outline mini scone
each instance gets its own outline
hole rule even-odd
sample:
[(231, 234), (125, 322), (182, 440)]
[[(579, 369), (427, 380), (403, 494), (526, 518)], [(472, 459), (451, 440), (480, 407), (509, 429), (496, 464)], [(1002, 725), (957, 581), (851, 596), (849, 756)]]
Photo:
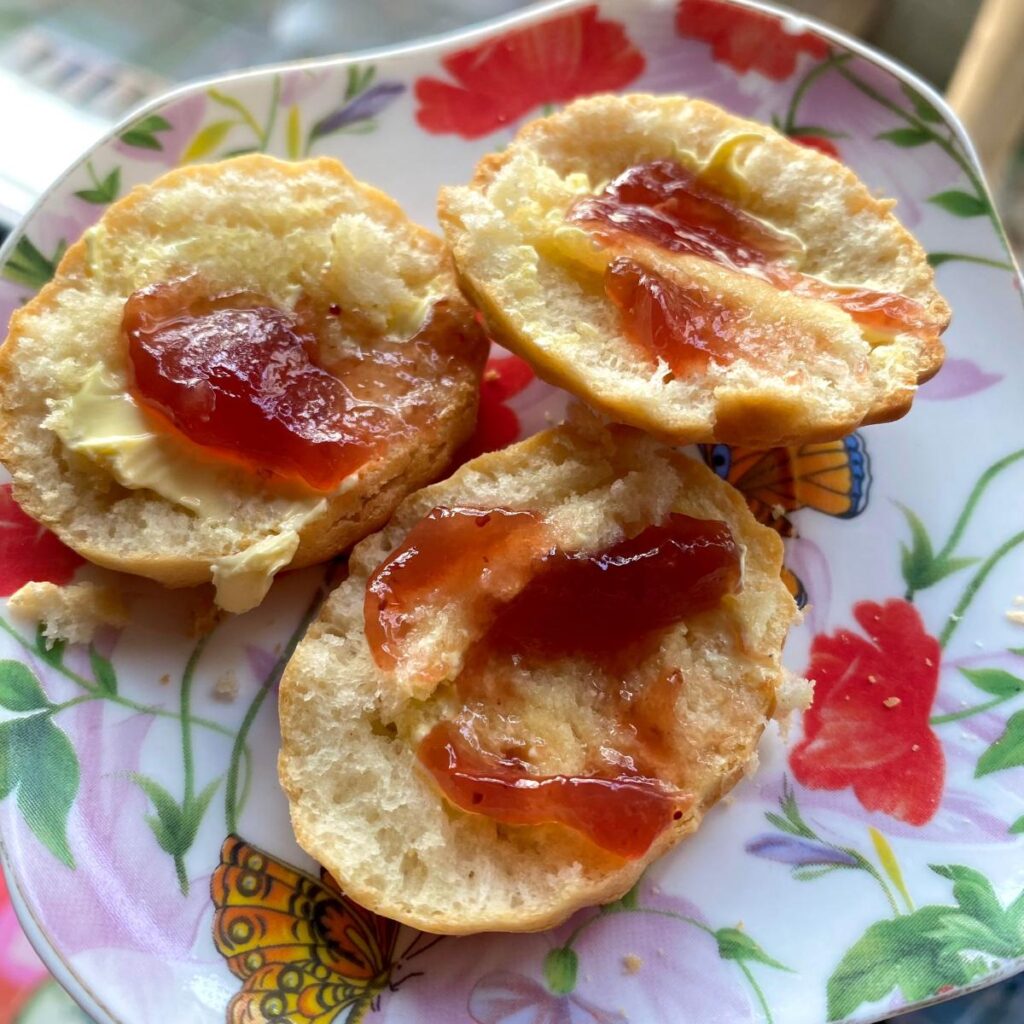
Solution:
[(589, 97), (524, 127), (505, 151), (482, 158), (469, 185), (442, 189), (438, 210), (465, 292), (481, 309), (495, 338), (528, 359), (542, 376), (574, 393), (616, 421), (635, 425), (676, 443), (714, 441), (757, 447), (839, 438), (860, 424), (897, 419), (909, 410), (917, 385), (938, 372), (944, 353), (939, 337), (951, 318), (923, 249), (892, 215), (893, 200), (876, 198), (847, 167), (817, 151), (798, 145), (767, 126), (733, 116), (712, 104), (682, 97), (628, 96)]
[(779, 578), (783, 545), (775, 532), (756, 523), (739, 494), (702, 465), (628, 427), (602, 428), (592, 419), (558, 427), (464, 465), (451, 478), (407, 497), (388, 526), (353, 549), (348, 578), (333, 592), (288, 665), (281, 686), (279, 771), (298, 841), (354, 899), (377, 912), (431, 932), (530, 931), (555, 925), (581, 906), (614, 900), (629, 889), (651, 861), (698, 827), (703, 814), (754, 764), (756, 745), (769, 717), (807, 696), (783, 676), (779, 654), (796, 607)]
[(357, 180), (335, 159), (290, 163), (252, 154), (216, 164), (177, 169), (119, 199), (65, 254), (51, 283), (14, 315), (0, 355), (0, 456), (14, 479), (14, 496), (27, 512), (92, 561), (177, 587), (213, 581), (220, 606), (238, 613), (260, 602), (277, 570), (323, 561), (380, 526), (405, 494), (438, 477), (473, 428), (486, 339), (456, 285), (442, 241), (410, 222), (392, 199)]

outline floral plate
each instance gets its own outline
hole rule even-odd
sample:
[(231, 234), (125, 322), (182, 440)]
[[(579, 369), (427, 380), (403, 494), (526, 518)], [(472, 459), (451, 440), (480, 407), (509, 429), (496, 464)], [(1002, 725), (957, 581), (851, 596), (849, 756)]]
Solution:
[[(618, 89), (699, 94), (846, 161), (873, 187), (898, 199), (898, 215), (921, 238), (956, 313), (946, 365), (903, 422), (861, 431), (841, 442), (769, 452), (710, 447), (700, 453), (756, 507), (783, 506), (792, 583), (809, 598), (807, 617), (787, 646), (787, 664), (817, 681), (817, 701), (786, 745), (776, 733), (765, 738), (761, 771), (711, 814), (700, 834), (657, 864), (629, 896), (545, 934), (437, 940), (374, 918), (349, 902), (295, 847), (274, 770), (278, 736), (272, 700), (282, 664), (329, 581), (329, 566), (286, 575), (260, 609), (207, 629), (195, 597), (122, 577), (132, 624), (89, 645), (47, 648), (29, 628), (0, 616), (0, 827), (12, 897), (42, 956), (97, 1022), (474, 1022), (478, 1024), (870, 1021), (1007, 976), (1024, 965), (1024, 655), (1022, 490), (1024, 467), (1022, 311), (1018, 280), (969, 142), (940, 99), (897, 67), (830, 32), (751, 6), (715, 0), (570, 0), (453, 38), (386, 53), (246, 74), (180, 92), (137, 115), (53, 187), (4, 251), (0, 319), (48, 280), (65, 247), (125, 190), (175, 165), (261, 149), (287, 158), (333, 153), (429, 223), (440, 184), (465, 179), (479, 156), (504, 145), (522, 120), (587, 93)], [(539, 428), (564, 400), (516, 358), (495, 354), (485, 383), (477, 449), (497, 447)], [(5, 486), (0, 493), (0, 594), (30, 579), (66, 580), (95, 571), (17, 511)]]

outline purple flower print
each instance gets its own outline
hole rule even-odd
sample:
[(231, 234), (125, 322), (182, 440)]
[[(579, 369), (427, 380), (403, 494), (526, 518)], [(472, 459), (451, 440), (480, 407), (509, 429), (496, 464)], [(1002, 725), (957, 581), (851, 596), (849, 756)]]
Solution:
[(381, 1003), (381, 1022), (408, 1021), (412, 1009), (418, 1024), (445, 1024), (465, 1020), (480, 1024), (617, 1024), (680, 1020), (737, 1024), (757, 1020), (740, 967), (722, 958), (716, 936), (698, 909), (684, 898), (667, 893), (646, 879), (628, 905), (616, 904), (617, 910), (585, 909), (557, 929), (542, 934), (477, 936), (469, 939), (446, 939), (407, 967), (422, 973)]
[(177, 166), (186, 147), (200, 126), (207, 106), (207, 97), (202, 93), (190, 95), (158, 112), (158, 116), (170, 124), (170, 128), (154, 134), (161, 148), (157, 149), (134, 146), (119, 139), (113, 147), (116, 151), (135, 160), (158, 163), (168, 167)]
[(935, 401), (952, 400), (972, 395), (991, 387), (1004, 379), (1001, 374), (988, 373), (971, 360), (951, 358), (946, 360), (938, 375), (919, 388), (918, 395), (922, 400)]
[(313, 125), (310, 134), (311, 142), (356, 123), (371, 119), (382, 111), (405, 90), (405, 85), (397, 82), (380, 82), (361, 93), (339, 108), (322, 118)]
[(470, 995), (468, 1009), (470, 1018), (478, 1024), (624, 1024), (628, 1020), (621, 1011), (609, 1012), (574, 994), (557, 995), (535, 980), (513, 972), (495, 972), (480, 979)]
[(833, 865), (838, 866), (857, 866), (857, 861), (853, 857), (841, 850), (810, 840), (778, 833), (773, 833), (760, 836), (747, 843), (745, 848), (747, 852), (755, 856), (796, 867)]
[(29, 289), (10, 281), (0, 279), (0, 337), (6, 336), (10, 318), (14, 311), (24, 303), (29, 295)]
[[(153, 951), (158, 944), (161, 957), (183, 956), (191, 949), (207, 905), (206, 878), (195, 879), (189, 898), (182, 897), (173, 870), (144, 820), (149, 810), (145, 796), (130, 775), (139, 769), (142, 746), (156, 723), (148, 716), (132, 715), (110, 726), (103, 719), (117, 712), (97, 700), (68, 711), (56, 718), (77, 753), (81, 774), (79, 790), (68, 820), (68, 841), (77, 867), (70, 869), (50, 859), (46, 871), (38, 871), (20, 880), (27, 899), (45, 920), (54, 945), (67, 955), (99, 947)], [(10, 800), (2, 807), (7, 819), (3, 833), (17, 846), (37, 843)], [(15, 863), (28, 864), (38, 861), (40, 855), (24, 850), (12, 854)]]

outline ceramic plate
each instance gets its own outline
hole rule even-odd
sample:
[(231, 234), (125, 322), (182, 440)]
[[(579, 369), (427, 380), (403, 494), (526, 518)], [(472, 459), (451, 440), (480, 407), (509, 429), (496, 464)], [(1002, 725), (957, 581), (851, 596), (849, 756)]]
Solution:
[[(175, 165), (259, 149), (292, 159), (315, 153), (340, 156), (358, 176), (394, 194), (414, 217), (431, 224), (438, 186), (466, 179), (479, 156), (504, 146), (521, 121), (584, 94), (611, 90), (691, 93), (763, 121), (850, 164), (875, 190), (896, 198), (898, 215), (922, 240), (955, 312), (946, 365), (901, 423), (862, 430), (841, 442), (770, 453), (714, 447), (700, 454), (752, 501), (783, 506), (789, 567), (810, 603), (786, 650), (788, 666), (817, 680), (817, 703), (788, 738), (766, 737), (760, 770), (710, 815), (699, 834), (656, 864), (630, 896), (545, 934), (440, 940), (369, 921), (326, 884), (294, 844), (276, 777), (275, 688), (283, 661), (328, 582), (329, 567), (285, 575), (261, 608), (206, 632), (199, 598), (122, 577), (132, 623), (85, 646), (46, 648), (25, 625), (1, 618), (0, 826), (13, 898), (48, 964), (98, 1022), (112, 1022), (473, 1022), (478, 1024), (870, 1021), (995, 980), (1024, 966), (1024, 561), (1021, 300), (1011, 261), (968, 140), (939, 98), (894, 66), (816, 27), (720, 0), (610, 2), (545, 6), (495, 26), (410, 49), (235, 77), (176, 95), (138, 115), (53, 188), (4, 253), (2, 318), (49, 278), (63, 250), (115, 197)], [(564, 402), (517, 359), (495, 353), (485, 385), (478, 444), (492, 448), (537, 430)], [(20, 514), (5, 487), (0, 494), (0, 593), (33, 578), (64, 582), (95, 571)], [(281, 884), (263, 898), (256, 883), (273, 864)]]

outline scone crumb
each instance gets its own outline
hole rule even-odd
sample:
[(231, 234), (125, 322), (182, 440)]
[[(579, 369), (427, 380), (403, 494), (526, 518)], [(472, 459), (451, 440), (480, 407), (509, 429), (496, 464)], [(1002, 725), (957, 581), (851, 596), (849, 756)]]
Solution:
[(59, 641), (74, 643), (88, 643), (101, 626), (124, 627), (128, 621), (128, 611), (120, 591), (116, 587), (90, 582), (81, 582), (62, 586), (49, 582), (30, 582), (25, 584), (9, 598), (8, 606), (13, 613), (22, 618), (39, 622), (48, 647)]
[(235, 673), (231, 671), (226, 671), (219, 676), (212, 687), (211, 694), (214, 699), (222, 702), (229, 703), (235, 700), (239, 691), (239, 684)]
[(787, 741), (791, 716), (794, 711), (806, 710), (811, 704), (813, 699), (814, 685), (812, 681), (783, 668), (781, 679), (776, 688), (776, 701), (773, 717), (778, 723), (782, 739)]
[(1024, 609), (1011, 609), (1006, 612), (1006, 618), (1011, 622), (1018, 625), (1024, 625)]
[(887, 708), (895, 708), (901, 704), (901, 698), (894, 696), (890, 696), (881, 703)]
[(221, 611), (214, 603), (213, 591), (208, 587), (202, 587), (195, 590), (195, 596), (189, 608), (189, 619), (187, 630), (189, 637), (197, 638), (211, 632), (218, 622), (221, 616)]
[(159, 684), (165, 686), (170, 684), (170, 673), (164, 673), (159, 679)]
[(635, 975), (640, 971), (643, 965), (643, 960), (636, 954), (630, 953), (622, 957), (622, 964), (624, 972), (629, 975)]

